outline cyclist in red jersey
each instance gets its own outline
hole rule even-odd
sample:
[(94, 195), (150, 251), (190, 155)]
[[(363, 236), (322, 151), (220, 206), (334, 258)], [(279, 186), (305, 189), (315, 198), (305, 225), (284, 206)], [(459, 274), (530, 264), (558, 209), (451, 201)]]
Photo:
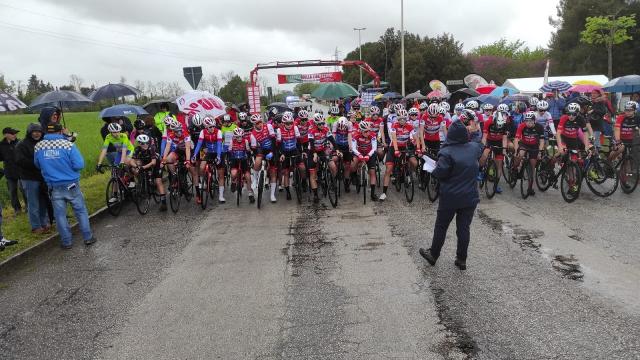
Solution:
[(533, 189), (533, 179), (535, 179), (535, 171), (537, 163), (541, 153), (544, 149), (544, 127), (540, 124), (536, 122), (536, 115), (532, 110), (524, 114), (524, 120), (517, 128), (514, 142), (517, 150), (513, 165), (516, 169), (519, 166), (525, 153), (529, 152), (529, 159), (532, 170), (532, 175), (529, 179), (528, 195), (535, 195), (535, 191)]
[(304, 160), (306, 153), (302, 152), (298, 141), (300, 138), (300, 134), (298, 128), (294, 124), (293, 114), (290, 112), (285, 112), (282, 117), (282, 126), (276, 130), (276, 140), (280, 150), (280, 160), (282, 171), (282, 184), (286, 191), (286, 196), (287, 200), (291, 200), (291, 196), (289, 184), (289, 178), (290, 170), (295, 166), (299, 168), (302, 179), (304, 181), (306, 177), (306, 170)]
[(253, 170), (257, 172), (261, 169), (263, 159), (267, 159), (269, 166), (270, 201), (274, 204), (277, 200), (275, 196), (277, 173), (277, 166), (275, 160), (277, 158), (274, 153), (276, 149), (275, 143), (276, 139), (276, 135), (272, 125), (270, 124), (264, 124), (263, 117), (259, 114), (254, 114), (249, 118), (254, 127), (251, 131), (250, 136), (250, 145), (255, 155)]
[(377, 201), (378, 199), (375, 193), (376, 180), (375, 169), (377, 160), (376, 157), (377, 144), (376, 135), (371, 131), (372, 125), (369, 121), (363, 121), (358, 125), (360, 130), (354, 131), (352, 138), (352, 145), (351, 149), (355, 157), (353, 161), (352, 168), (357, 171), (361, 163), (366, 163), (369, 175), (370, 195), (372, 201)]
[[(406, 110), (402, 109), (397, 112), (397, 121), (389, 127), (389, 131), (391, 139), (391, 145), (393, 149), (391, 149), (387, 152), (385, 162), (386, 168), (383, 185), (383, 192), (380, 196), (380, 200), (386, 200), (386, 194), (390, 181), (391, 175), (402, 151), (410, 151), (418, 141), (416, 132), (412, 125), (408, 123), (408, 115)], [(412, 172), (417, 168), (417, 160), (414, 154), (408, 154), (409, 158), (409, 165)]]
[(625, 109), (624, 113), (617, 116), (614, 127), (614, 141), (615, 145), (614, 149), (609, 156), (609, 160), (613, 160), (622, 154), (626, 147), (632, 146), (634, 135), (638, 135), (637, 131), (640, 126), (640, 122), (636, 116), (636, 103), (632, 101), (628, 101), (625, 105)]
[[(232, 193), (239, 190), (244, 182), (247, 191), (249, 195), (249, 199), (252, 204), (255, 200), (253, 189), (250, 188), (251, 182), (251, 177), (248, 160), (249, 154), (251, 150), (248, 141), (244, 135), (244, 130), (241, 128), (237, 128), (233, 130), (233, 136), (232, 141), (229, 147), (229, 160), (231, 171), (231, 191)], [(245, 180), (238, 183), (238, 172), (241, 172), (241, 176)]]
[[(496, 162), (498, 173), (497, 179), (500, 179), (502, 172), (502, 162), (503, 164), (505, 150), (508, 147), (506, 120), (501, 116), (494, 120), (493, 115), (488, 115), (483, 125), (483, 132), (482, 143), (486, 146), (480, 160), (481, 163), (485, 163), (490, 151), (493, 151), (494, 157)], [(502, 189), (498, 185), (495, 193), (501, 193)]]
[(384, 155), (384, 119), (380, 115), (380, 109), (376, 106), (371, 106), (369, 110), (371, 117), (364, 119), (372, 124), (371, 131), (376, 135), (377, 145), (377, 159), (382, 159)]
[(444, 118), (444, 117), (439, 114), (439, 105), (435, 103), (431, 103), (428, 107), (420, 127), (418, 131), (422, 152), (429, 151), (436, 156), (440, 148), (440, 131)]
[(335, 142), (332, 131), (327, 126), (323, 114), (318, 113), (314, 115), (314, 125), (309, 130), (308, 136), (309, 140), (308, 146), (311, 156), (308, 157), (308, 167), (310, 174), (310, 182), (311, 188), (314, 194), (314, 203), (318, 203), (319, 199), (317, 191), (317, 176), (318, 164), (321, 159), (328, 160), (328, 166), (331, 173), (335, 177), (337, 173), (337, 166), (331, 157), (330, 159), (331, 148), (328, 144), (335, 145)]
[(560, 155), (564, 155), (569, 150), (580, 150), (580, 143), (582, 142), (585, 146), (585, 148), (591, 148), (591, 145), (587, 137), (583, 136), (579, 136), (586, 124), (583, 118), (580, 114), (580, 106), (576, 103), (572, 103), (567, 106), (567, 115), (561, 116), (556, 135), (556, 137)]

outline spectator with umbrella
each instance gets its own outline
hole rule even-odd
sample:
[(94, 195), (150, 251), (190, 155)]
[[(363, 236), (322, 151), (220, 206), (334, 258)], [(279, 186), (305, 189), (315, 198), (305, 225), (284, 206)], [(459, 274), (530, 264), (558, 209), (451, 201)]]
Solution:
[(552, 117), (556, 127), (566, 105), (565, 99), (560, 96), (560, 93), (567, 91), (571, 88), (571, 84), (564, 81), (552, 81), (547, 84), (543, 85), (539, 90), (547, 93), (545, 97), (547, 102), (549, 106), (548, 110)]
[(28, 125), (25, 138), (16, 145), (15, 151), (19, 174), (25, 194), (27, 198), (27, 210), (32, 233), (41, 233), (50, 231), (51, 218), (48, 214), (48, 210), (51, 206), (43, 176), (40, 171), (35, 165), (34, 160), (35, 147), (37, 143), (41, 141), (44, 132), (42, 126), (38, 123), (33, 123)]
[(4, 139), (0, 143), (0, 161), (4, 163), (4, 176), (6, 179), (12, 207), (16, 215), (21, 213), (22, 209), (18, 194), (20, 187), (19, 173), (15, 153), (15, 148), (18, 142), (17, 137), (19, 130), (9, 127), (5, 127), (2, 132)]

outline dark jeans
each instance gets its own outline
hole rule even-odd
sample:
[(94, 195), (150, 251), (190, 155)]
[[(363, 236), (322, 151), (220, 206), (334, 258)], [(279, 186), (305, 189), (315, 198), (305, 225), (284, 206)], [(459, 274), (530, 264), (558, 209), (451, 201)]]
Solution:
[(458, 259), (466, 260), (468, 247), (470, 240), (470, 227), (476, 207), (472, 207), (457, 209), (439, 209), (437, 212), (437, 216), (434, 228), (434, 234), (430, 252), (436, 259), (439, 257), (442, 247), (444, 244), (446, 235), (449, 225), (453, 219), (454, 215), (456, 218), (457, 252), (456, 253)]
[(18, 189), (22, 193), (25, 204), (28, 202), (24, 193), (19, 185), (19, 179), (6, 178), (12, 208), (17, 212), (22, 210), (18, 194)]
[(27, 198), (29, 220), (31, 225), (31, 229), (33, 230), (45, 227), (50, 225), (50, 220), (48, 214), (47, 194), (43, 190), (43, 183), (38, 181), (26, 180), (22, 180), (22, 182)]

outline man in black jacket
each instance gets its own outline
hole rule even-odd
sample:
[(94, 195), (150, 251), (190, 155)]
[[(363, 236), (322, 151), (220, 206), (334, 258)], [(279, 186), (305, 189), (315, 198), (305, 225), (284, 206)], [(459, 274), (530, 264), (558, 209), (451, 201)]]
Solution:
[(446, 140), (438, 155), (437, 165), (432, 174), (440, 181), (440, 197), (432, 244), (430, 249), (419, 248), (419, 252), (431, 265), (435, 265), (445, 240), (448, 226), (456, 215), (457, 251), (455, 265), (462, 270), (466, 269), (467, 251), (470, 239), (470, 227), (476, 207), (479, 202), (478, 184), (476, 179), (479, 169), (478, 160), (482, 153), (483, 148), (481, 143), (474, 141), (469, 142), (469, 133), (463, 122), (466, 116), (473, 117), (470, 113), (465, 112), (460, 115), (461, 120), (453, 122), (449, 129)]
[(15, 150), (16, 160), (21, 181), (27, 198), (29, 219), (32, 233), (40, 233), (49, 231), (50, 227), (50, 223), (48, 213), (48, 196), (42, 175), (40, 171), (34, 164), (34, 147), (42, 138), (43, 134), (43, 130), (40, 124), (36, 123), (31, 123), (27, 128), (27, 133), (25, 139), (19, 142)]
[(22, 209), (18, 196), (19, 182), (19, 176), (14, 152), (16, 144), (18, 143), (17, 134), (20, 131), (6, 126), (3, 130), (4, 139), (0, 143), (0, 161), (4, 162), (4, 176), (6, 177), (8, 190), (9, 191), (11, 204), (16, 214), (20, 213)]

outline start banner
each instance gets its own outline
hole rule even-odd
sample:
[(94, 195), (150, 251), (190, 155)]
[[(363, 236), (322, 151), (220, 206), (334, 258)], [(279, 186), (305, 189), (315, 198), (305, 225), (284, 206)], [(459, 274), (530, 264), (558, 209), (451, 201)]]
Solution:
[(326, 73), (302, 74), (278, 74), (278, 84), (294, 83), (317, 82), (323, 83), (328, 82), (342, 82), (342, 72), (328, 72)]

